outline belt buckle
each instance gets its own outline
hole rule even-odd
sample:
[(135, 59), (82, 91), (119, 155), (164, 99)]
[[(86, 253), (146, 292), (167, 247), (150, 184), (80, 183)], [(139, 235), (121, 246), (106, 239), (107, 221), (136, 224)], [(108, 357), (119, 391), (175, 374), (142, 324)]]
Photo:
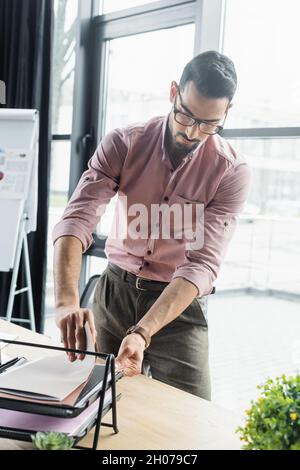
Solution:
[(146, 291), (148, 289), (144, 289), (139, 286), (139, 281), (143, 280), (141, 279), (143, 278), (136, 277), (136, 283), (135, 285), (138, 290)]

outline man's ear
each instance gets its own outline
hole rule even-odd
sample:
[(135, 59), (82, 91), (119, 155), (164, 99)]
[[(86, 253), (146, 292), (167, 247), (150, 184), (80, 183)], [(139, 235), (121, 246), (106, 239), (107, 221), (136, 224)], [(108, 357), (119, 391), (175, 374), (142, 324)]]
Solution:
[(170, 93), (170, 101), (173, 105), (177, 92), (177, 83), (174, 81), (171, 82)]
[(232, 102), (230, 102), (227, 108), (227, 110), (228, 110), (234, 106), (234, 103)]

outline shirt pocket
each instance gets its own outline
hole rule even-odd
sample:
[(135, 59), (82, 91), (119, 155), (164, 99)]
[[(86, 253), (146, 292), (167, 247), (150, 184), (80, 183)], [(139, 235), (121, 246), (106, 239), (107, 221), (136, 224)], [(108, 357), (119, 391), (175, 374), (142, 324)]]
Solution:
[(183, 241), (188, 244), (187, 249), (200, 249), (203, 247), (204, 235), (204, 211), (205, 205), (204, 201), (194, 200), (181, 195), (175, 195), (172, 199), (172, 205), (176, 205), (176, 212), (182, 215), (177, 219), (181, 222), (175, 224), (175, 231), (178, 235), (181, 235)]

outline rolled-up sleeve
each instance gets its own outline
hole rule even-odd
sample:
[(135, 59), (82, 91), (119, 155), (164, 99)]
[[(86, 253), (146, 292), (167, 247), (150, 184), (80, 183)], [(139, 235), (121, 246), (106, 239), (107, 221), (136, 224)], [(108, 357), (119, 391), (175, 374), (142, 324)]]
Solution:
[(214, 281), (217, 277), (221, 263), (225, 255), (229, 243), (234, 233), (237, 223), (238, 216), (241, 212), (249, 193), (251, 174), (249, 166), (243, 162), (227, 170), (220, 183), (217, 191), (213, 199), (206, 207), (204, 211), (204, 235), (202, 248), (198, 250), (187, 250), (185, 253), (185, 259), (183, 263), (177, 267), (172, 278), (182, 277), (191, 282), (198, 288), (198, 296), (208, 295), (212, 290)]
[(63, 236), (73, 236), (77, 238), (81, 241), (84, 253), (93, 242), (92, 234), (100, 220), (104, 212), (107, 205), (118, 189), (122, 167), (128, 151), (128, 137), (122, 129), (117, 129), (105, 135), (88, 164), (88, 169), (83, 173), (77, 186), (65, 210), (61, 219), (54, 228), (52, 236), (53, 244), (59, 238)]

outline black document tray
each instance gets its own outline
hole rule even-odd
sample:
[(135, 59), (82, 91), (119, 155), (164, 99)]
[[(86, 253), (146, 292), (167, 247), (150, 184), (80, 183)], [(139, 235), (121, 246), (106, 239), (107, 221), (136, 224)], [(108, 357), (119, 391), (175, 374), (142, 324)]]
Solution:
[[(58, 417), (72, 418), (77, 416), (96, 400), (100, 397), (99, 404), (98, 413), (96, 417), (82, 432), (79, 436), (74, 436), (75, 445), (95, 426), (94, 438), (92, 450), (97, 450), (101, 424), (104, 426), (113, 427), (115, 433), (118, 433), (117, 423), (116, 400), (117, 402), (116, 391), (116, 381), (122, 377), (122, 373), (115, 373), (115, 359), (114, 355), (95, 352), (58, 347), (18, 341), (6, 340), (0, 338), (0, 341), (10, 344), (69, 352), (73, 352), (77, 354), (82, 353), (88, 355), (92, 355), (98, 358), (105, 359), (104, 370), (104, 374), (100, 373), (103, 378), (101, 389), (91, 393), (81, 406), (72, 406), (64, 405), (39, 403), (26, 401), (26, 399), (20, 399), (0, 398), (0, 408), (4, 409)], [(31, 441), (31, 435), (36, 433), (29, 430), (21, 430), (1, 427), (0, 422), (0, 437), (27, 441)], [(112, 408), (112, 424), (102, 423), (102, 417)], [(105, 392), (111, 388), (112, 394), (112, 401), (105, 408), (104, 405)], [(89, 380), (79, 397), (80, 398), (90, 382)]]

